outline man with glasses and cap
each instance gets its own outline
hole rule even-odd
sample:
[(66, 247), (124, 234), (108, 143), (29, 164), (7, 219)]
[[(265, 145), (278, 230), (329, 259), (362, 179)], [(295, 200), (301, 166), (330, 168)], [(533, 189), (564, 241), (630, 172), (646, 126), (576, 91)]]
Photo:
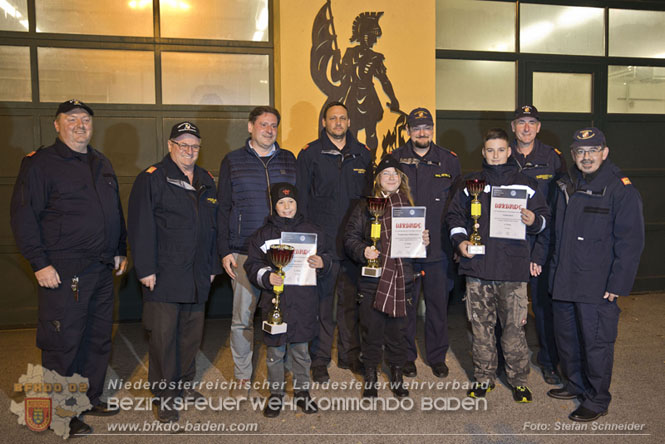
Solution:
[(425, 316), (425, 339), (426, 361), (435, 376), (441, 378), (448, 376), (449, 370), (445, 362), (446, 355), (449, 347), (447, 320), (449, 289), (447, 272), (451, 261), (452, 252), (442, 226), (448, 195), (453, 185), (461, 173), (460, 163), (455, 153), (433, 143), (434, 125), (432, 116), (426, 108), (415, 108), (407, 117), (407, 128), (410, 139), (405, 145), (395, 150), (392, 155), (399, 163), (401, 168), (408, 178), (411, 191), (416, 205), (426, 207), (426, 224), (431, 234), (431, 243), (428, 249), (426, 258), (413, 260), (414, 273), (424, 272), (423, 278), (415, 280), (412, 302), (407, 305), (407, 323), (406, 327), (407, 361), (404, 367), (404, 376), (415, 377), (417, 373), (415, 362), (417, 356), (416, 337), (416, 312), (421, 286), (423, 290), (426, 309)]
[(567, 381), (563, 388), (551, 389), (547, 395), (553, 398), (567, 400), (579, 399), (580, 405), (568, 416), (572, 420), (582, 422), (594, 421), (608, 412), (615, 340), (617, 336), (619, 316), (618, 298), (629, 294), (633, 285), (644, 244), (644, 222), (641, 196), (630, 180), (608, 159), (609, 151), (604, 134), (599, 129), (592, 127), (576, 131), (571, 146), (571, 153), (575, 163), (568, 175), (557, 181), (555, 225), (555, 246), (552, 264), (551, 287), (553, 298), (554, 330), (562, 368)]
[[(140, 173), (133, 185), (129, 201), (128, 224), (129, 238), (137, 276), (143, 286), (143, 323), (149, 334), (149, 380), (157, 409), (157, 419), (163, 422), (178, 421), (179, 415), (174, 406), (174, 398), (181, 397), (186, 401), (193, 401), (202, 397), (192, 383), (196, 372), (195, 359), (202, 339), (206, 301), (214, 277), (222, 272), (216, 246), (216, 218), (217, 204), (215, 183), (212, 174), (196, 165), (201, 146), (201, 137), (198, 127), (189, 121), (173, 125), (168, 142), (169, 153), (161, 161)], [(160, 384), (164, 380), (167, 388)]]
[[(566, 162), (561, 152), (535, 138), (541, 129), (540, 117), (537, 108), (531, 105), (525, 105), (516, 109), (511, 126), (515, 138), (510, 145), (512, 153), (511, 157), (516, 161), (522, 173), (535, 179), (538, 184), (538, 190), (546, 199), (548, 204), (552, 210), (556, 193), (555, 182), (566, 173)], [(539, 344), (537, 359), (546, 383), (554, 385), (562, 383), (557, 368), (559, 359), (554, 338), (552, 314), (552, 300), (548, 290), (548, 274), (552, 251), (548, 226), (540, 235), (528, 237), (531, 250), (531, 276), (530, 283), (532, 307)]]
[[(38, 283), (38, 308), (37, 345), (42, 351), (42, 366), (68, 378), (76, 372), (89, 380), (87, 395), (93, 408), (84, 414), (104, 416), (119, 412), (100, 400), (111, 350), (114, 294), (112, 267), (120, 276), (127, 268), (125, 223), (118, 192), (117, 178), (108, 159), (89, 145), (93, 130), (93, 110), (80, 100), (69, 100), (58, 105), (54, 125), (58, 135), (54, 144), (28, 154), (22, 162), (11, 201), (11, 225), (18, 248), (31, 265)], [(89, 434), (93, 429), (75, 416), (70, 423), (70, 435)]]

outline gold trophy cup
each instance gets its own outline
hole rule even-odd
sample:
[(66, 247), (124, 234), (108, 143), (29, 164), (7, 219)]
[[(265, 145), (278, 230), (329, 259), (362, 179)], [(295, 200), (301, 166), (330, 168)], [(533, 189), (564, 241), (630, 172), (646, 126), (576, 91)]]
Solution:
[[(268, 320), (263, 321), (262, 329), (266, 332), (272, 334), (279, 334), (287, 332), (287, 325), (283, 320), (283, 316), (279, 307), (281, 294), (284, 290), (284, 284), (278, 286), (274, 286), (273, 289), (275, 296), (273, 299), (274, 308), (268, 312)], [(277, 274), (284, 279), (285, 275), (282, 268), (289, 264), (292, 259), (294, 252), (294, 247), (283, 244), (271, 245), (267, 253), (269, 261), (278, 269)]]
[[(377, 243), (380, 239), (381, 235), (381, 225), (380, 218), (384, 212), (389, 199), (380, 197), (367, 197), (368, 210), (372, 215), (370, 237), (373, 242), (373, 247), (377, 249)], [(379, 257), (375, 259), (369, 259), (367, 266), (362, 267), (362, 275), (370, 277), (380, 277), (382, 273), (382, 268), (379, 261)]]
[(467, 252), (474, 255), (478, 254), (481, 255), (485, 254), (485, 246), (481, 244), (481, 237), (478, 233), (479, 224), (478, 220), (481, 216), (481, 204), (477, 196), (485, 190), (486, 181), (477, 179), (467, 180), (466, 185), (468, 191), (473, 197), (471, 204), (471, 216), (474, 222), (472, 234), (470, 236), (471, 245), (467, 245)]

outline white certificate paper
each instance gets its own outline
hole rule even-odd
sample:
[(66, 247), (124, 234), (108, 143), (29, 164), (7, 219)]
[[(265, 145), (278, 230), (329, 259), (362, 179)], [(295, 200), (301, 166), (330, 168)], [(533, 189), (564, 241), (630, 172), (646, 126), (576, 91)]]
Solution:
[(317, 233), (312, 233), (281, 232), (281, 243), (289, 245), (295, 248), (293, 257), (291, 261), (283, 270), (285, 274), (285, 285), (304, 286), (316, 286), (316, 269), (309, 267), (307, 260), (308, 257), (317, 253), (316, 247), (317, 245)]
[(390, 258), (426, 258), (426, 248), (423, 243), (422, 236), (425, 226), (426, 207), (392, 207), (392, 236)]
[(527, 207), (528, 193), (526, 189), (518, 189), (510, 187), (492, 187), (491, 192), (490, 217), (490, 225), (489, 236), (493, 238), (499, 238), (523, 240), (526, 239), (526, 225), (522, 222), (520, 209)]

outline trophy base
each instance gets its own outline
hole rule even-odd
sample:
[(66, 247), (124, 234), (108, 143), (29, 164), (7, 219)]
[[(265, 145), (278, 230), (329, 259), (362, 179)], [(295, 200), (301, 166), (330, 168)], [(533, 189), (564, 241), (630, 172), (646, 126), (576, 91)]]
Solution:
[(269, 323), (268, 321), (263, 321), (263, 325), (262, 329), (266, 332), (273, 335), (285, 333), (287, 330), (287, 325), (286, 323), (276, 324)]
[(362, 273), (361, 271), (362, 276), (371, 277), (380, 277), (382, 273), (382, 268), (376, 268), (370, 267), (364, 266), (366, 267), (362, 267)]
[(484, 255), (485, 253), (485, 246), (483, 245), (468, 245), (467, 247), (467, 251), (469, 254), (478, 255)]

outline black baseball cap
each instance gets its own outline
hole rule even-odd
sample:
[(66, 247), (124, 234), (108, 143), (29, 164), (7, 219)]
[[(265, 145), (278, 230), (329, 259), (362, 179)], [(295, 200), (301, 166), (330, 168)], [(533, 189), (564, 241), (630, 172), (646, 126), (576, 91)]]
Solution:
[(516, 109), (514, 115), (514, 119), (512, 120), (518, 119), (524, 117), (531, 117), (539, 120), (539, 113), (536, 107), (532, 105), (525, 105)]
[(190, 134), (200, 139), (201, 138), (200, 134), (199, 129), (196, 125), (189, 121), (185, 121), (174, 125), (172, 128), (169, 139), (174, 139), (178, 137), (183, 134)]
[(86, 111), (90, 116), (95, 115), (91, 107), (81, 101), (77, 99), (71, 99), (64, 102), (59, 105), (56, 112), (56, 117), (61, 113), (66, 113), (76, 108), (80, 108)]
[(402, 171), (401, 167), (398, 161), (393, 157), (389, 155), (383, 157), (383, 158), (377, 166), (375, 172), (375, 177), (382, 171), (388, 168), (392, 167), (399, 171)]
[(419, 107), (421, 108), (416, 108), (410, 112), (407, 118), (407, 125), (411, 128), (420, 125), (433, 125), (433, 119), (431, 113), (425, 108)]
[(604, 148), (606, 145), (606, 140), (604, 134), (598, 128), (594, 127), (588, 127), (576, 131), (573, 136), (573, 141), (570, 146), (572, 148), (583, 146), (601, 146)]

